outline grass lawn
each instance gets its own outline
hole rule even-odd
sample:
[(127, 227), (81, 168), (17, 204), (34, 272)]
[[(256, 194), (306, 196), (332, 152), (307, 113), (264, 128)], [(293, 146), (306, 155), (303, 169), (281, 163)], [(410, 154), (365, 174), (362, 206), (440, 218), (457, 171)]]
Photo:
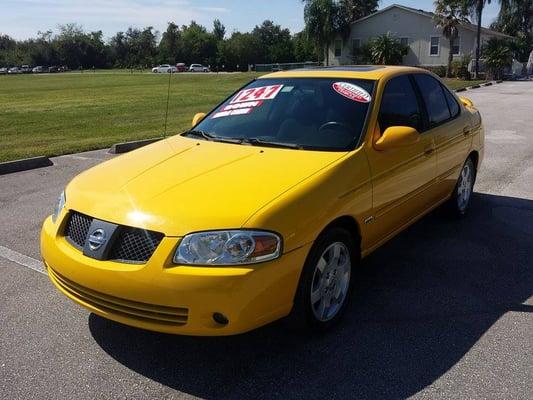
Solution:
[[(39, 155), (51, 156), (107, 147), (117, 142), (156, 137), (163, 135), (168, 82), (168, 74), (132, 73), (124, 71), (88, 71), (81, 73), (5, 76), (0, 76), (0, 162)], [(171, 86), (168, 125), (167, 131), (169, 135), (181, 132), (188, 128), (195, 113), (208, 111), (224, 98), (259, 74), (238, 73), (234, 74), (176, 74), (171, 76)], [(464, 82), (452, 80), (447, 82), (451, 88), (474, 85), (477, 81)]]
[(461, 88), (465, 88), (487, 82), (484, 80), (475, 80), (467, 81), (455, 79), (449, 79), (445, 78), (444, 81), (450, 89), (456, 90)]
[[(169, 74), (162, 74), (118, 72), (114, 71), (58, 74), (0, 76), (0, 162), (15, 159), (39, 155), (51, 156), (107, 147), (117, 142), (162, 136), (164, 129), (164, 122)], [(193, 115), (197, 112), (206, 112), (238, 88), (254, 78), (256, 74), (247, 73), (229, 74), (176, 74), (172, 75), (167, 134), (179, 133), (190, 126)]]

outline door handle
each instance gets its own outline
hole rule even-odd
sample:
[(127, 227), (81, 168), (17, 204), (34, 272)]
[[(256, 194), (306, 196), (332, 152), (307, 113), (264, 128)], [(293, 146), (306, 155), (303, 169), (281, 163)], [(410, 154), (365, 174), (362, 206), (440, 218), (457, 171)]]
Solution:
[(463, 134), (464, 136), (468, 136), (471, 132), (471, 128), (469, 127), (465, 127), (463, 130)]

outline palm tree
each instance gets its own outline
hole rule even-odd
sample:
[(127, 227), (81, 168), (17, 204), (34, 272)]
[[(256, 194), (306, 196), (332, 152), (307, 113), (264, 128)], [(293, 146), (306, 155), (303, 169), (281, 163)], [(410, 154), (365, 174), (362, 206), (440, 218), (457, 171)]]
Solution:
[(491, 26), (491, 28), (517, 38), (513, 47), (516, 53), (515, 56), (522, 62), (526, 62), (532, 49), (533, 39), (533, 1), (529, 0), (508, 0), (505, 5), (502, 1), (502, 6), (497, 19)]
[(437, 27), (441, 28), (445, 37), (449, 40), (449, 51), (447, 68), (446, 73), (446, 77), (451, 77), (451, 73), (453, 58), (453, 46), (459, 35), (459, 25), (464, 22), (469, 22), (463, 12), (464, 8), (461, 0), (438, 0), (434, 2), (435, 6), (435, 12), (434, 17)]
[[(475, 69), (475, 78), (477, 78), (479, 73), (479, 61), (481, 49), (481, 33), (482, 15), (484, 9), (487, 4), (491, 4), (491, 0), (465, 0), (464, 5), (477, 19), (477, 37), (476, 46)], [(502, 8), (508, 7), (510, 0), (498, 0)]]
[(330, 44), (339, 33), (344, 37), (349, 33), (349, 22), (340, 4), (334, 0), (301, 0), (305, 3), (304, 14), (305, 28), (307, 35), (315, 40), (317, 45), (326, 55), (326, 65), (329, 65), (329, 48)]
[(401, 42), (389, 33), (378, 36), (369, 41), (369, 51), (371, 60), (373, 64), (384, 65), (398, 65), (402, 63), (402, 59), (408, 52), (408, 47), (401, 44)]
[(495, 38), (491, 38), (484, 48), (484, 52), (486, 64), (494, 79), (502, 79), (504, 68), (510, 66), (512, 63), (513, 56), (512, 51), (508, 44), (508, 41)]

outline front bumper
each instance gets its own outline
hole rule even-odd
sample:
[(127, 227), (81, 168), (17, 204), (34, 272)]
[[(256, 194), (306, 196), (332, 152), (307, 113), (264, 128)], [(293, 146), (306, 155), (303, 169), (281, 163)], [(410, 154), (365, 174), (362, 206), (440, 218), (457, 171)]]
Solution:
[[(99, 261), (85, 256), (77, 249), (70, 245), (62, 235), (58, 234), (58, 226), (49, 217), (44, 223), (41, 234), (41, 251), (50, 279), (63, 294), (96, 314), (115, 321), (140, 328), (166, 333), (190, 335), (230, 335), (246, 332), (288, 315), (291, 309), (301, 270), (309, 250), (310, 244), (290, 252), (273, 261), (249, 266), (227, 267), (205, 267), (173, 265), (171, 259), (180, 238), (164, 237), (147, 264), (128, 264), (109, 261)], [(225, 325), (217, 324), (212, 317), (216, 311), (225, 315), (230, 322)]]

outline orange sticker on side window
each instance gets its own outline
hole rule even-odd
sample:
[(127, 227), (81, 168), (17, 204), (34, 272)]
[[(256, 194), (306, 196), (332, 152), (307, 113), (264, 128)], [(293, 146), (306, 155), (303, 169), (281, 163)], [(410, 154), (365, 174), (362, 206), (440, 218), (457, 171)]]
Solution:
[(275, 85), (265, 86), (254, 88), (245, 89), (241, 91), (231, 100), (230, 104), (240, 103), (244, 102), (264, 100), (272, 100), (276, 97), (283, 87), (280, 83), (279, 85)]
[(362, 103), (369, 103), (371, 100), (371, 96), (367, 91), (360, 87), (356, 85), (346, 82), (335, 82), (332, 86), (335, 91), (341, 95), (351, 100)]

